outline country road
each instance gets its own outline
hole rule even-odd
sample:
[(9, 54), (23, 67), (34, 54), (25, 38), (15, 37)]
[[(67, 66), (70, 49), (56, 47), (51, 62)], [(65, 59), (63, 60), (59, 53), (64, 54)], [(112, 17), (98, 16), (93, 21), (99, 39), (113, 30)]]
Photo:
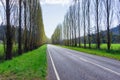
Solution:
[(57, 47), (52, 45), (48, 45), (47, 48), (48, 65), (48, 80), (120, 80), (120, 61), (115, 60), (103, 57), (101, 57), (80, 52), (75, 51), (59, 47)]

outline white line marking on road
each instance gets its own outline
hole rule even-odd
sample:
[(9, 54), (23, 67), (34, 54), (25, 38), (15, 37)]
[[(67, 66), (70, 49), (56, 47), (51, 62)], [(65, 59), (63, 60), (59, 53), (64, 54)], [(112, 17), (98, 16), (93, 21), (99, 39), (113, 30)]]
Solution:
[(57, 80), (60, 80), (60, 77), (59, 76), (56, 68), (53, 60), (49, 51), (48, 51), (52, 64), (54, 70)]
[(93, 62), (91, 62), (85, 59), (79, 57), (79, 59), (83, 60), (82, 61), (90, 63), (99, 67), (103, 69), (113, 73), (119, 76), (120, 76), (120, 73), (119, 73), (108, 68), (100, 65)]
[[(77, 57), (81, 60), (88, 63), (95, 65), (103, 69), (113, 73), (119, 76), (120, 76), (120, 73), (112, 70), (106, 67), (102, 66), (98, 64), (85, 59), (72, 54), (71, 52), (71, 54), (76, 57)], [(69, 51), (69, 53), (70, 53), (70, 52)]]

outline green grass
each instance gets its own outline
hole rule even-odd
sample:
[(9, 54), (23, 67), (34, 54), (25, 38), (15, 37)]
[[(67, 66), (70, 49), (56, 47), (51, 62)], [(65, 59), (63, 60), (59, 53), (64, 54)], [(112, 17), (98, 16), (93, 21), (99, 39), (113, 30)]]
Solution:
[[(62, 46), (62, 47), (74, 50), (81, 52), (84, 52), (90, 54), (101, 56), (111, 58), (118, 60), (120, 60), (120, 50), (111, 50), (109, 51), (105, 49), (87, 49), (75, 47)], [(119, 45), (118, 44), (118, 46), (119, 46)], [(103, 47), (104, 47), (104, 46), (103, 45)]]
[(3, 80), (45, 80), (46, 75), (47, 73), (46, 71), (47, 67), (46, 52), (46, 47), (47, 49), (46, 45), (43, 46), (33, 51), (25, 53), (21, 56), (15, 58), (9, 61), (5, 61), (5, 62), (0, 64), (0, 79)]
[[(5, 60), (5, 56), (4, 47), (3, 43), (0, 43), (0, 63), (4, 61)], [(17, 54), (18, 50), (18, 45), (17, 44), (13, 44), (12, 54), (13, 53), (12, 55), (15, 56), (13, 57), (18, 56), (18, 52)]]
[(3, 60), (4, 58), (4, 47), (1, 43), (0, 45), (0, 60)]
[[(111, 44), (111, 50), (120, 50), (120, 44)], [(107, 49), (107, 44), (102, 44), (100, 45), (101, 49)], [(96, 48), (96, 44), (91, 44), (92, 49), (93, 48)], [(81, 46), (84, 46), (84, 44), (81, 44)], [(87, 47), (90, 45), (86, 44)]]
[(0, 45), (0, 55), (3, 55), (4, 51), (4, 47), (1, 43)]

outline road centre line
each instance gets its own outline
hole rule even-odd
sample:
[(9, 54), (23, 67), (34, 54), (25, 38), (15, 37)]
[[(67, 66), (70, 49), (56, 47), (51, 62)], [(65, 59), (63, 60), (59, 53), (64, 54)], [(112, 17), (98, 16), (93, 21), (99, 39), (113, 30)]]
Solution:
[(120, 73), (115, 71), (103, 66), (96, 63), (90, 61), (86, 59), (79, 57), (75, 55), (73, 55), (72, 53), (68, 52), (66, 52), (72, 54), (72, 55), (73, 56), (77, 57), (81, 60), (88, 63), (93, 64), (93, 65), (98, 66), (98, 67), (108, 71), (117, 75), (120, 76)]

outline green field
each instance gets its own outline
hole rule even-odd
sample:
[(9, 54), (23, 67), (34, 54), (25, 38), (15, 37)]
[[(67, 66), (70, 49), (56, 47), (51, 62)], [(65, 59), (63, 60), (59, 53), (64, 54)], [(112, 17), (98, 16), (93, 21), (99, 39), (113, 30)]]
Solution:
[(4, 59), (4, 47), (1, 43), (0, 46), (0, 61)]
[(47, 67), (46, 51), (47, 46), (45, 45), (37, 49), (30, 52), (25, 53), (21, 56), (15, 58), (9, 61), (6, 61), (0, 64), (0, 80), (45, 80), (47, 73), (46, 71)]
[[(120, 50), (120, 44), (111, 44), (111, 50)], [(107, 44), (101, 44), (100, 48), (101, 46), (101, 49), (107, 49)], [(96, 44), (91, 44), (92, 49), (93, 48), (96, 48)], [(90, 45), (86, 44), (87, 47)], [(80, 45), (83, 46), (84, 46), (84, 44)]]
[[(0, 44), (0, 62), (4, 61), (5, 57), (4, 46), (3, 44)], [(14, 57), (19, 55), (17, 53), (18, 49), (18, 45), (16, 44), (13, 45), (13, 51), (12, 49), (13, 53), (12, 55), (14, 56)]]
[[(101, 56), (111, 58), (118, 60), (120, 60), (120, 44), (112, 44), (112, 49), (108, 51), (106, 48), (107, 45), (106, 44), (102, 44), (101, 47), (103, 49), (97, 49), (93, 48), (91, 49), (85, 48), (87, 49), (83, 48), (76, 47), (62, 46), (62, 47), (74, 50), (81, 52), (84, 52), (90, 54)], [(94, 44), (93, 44), (92, 47), (96, 45)]]

